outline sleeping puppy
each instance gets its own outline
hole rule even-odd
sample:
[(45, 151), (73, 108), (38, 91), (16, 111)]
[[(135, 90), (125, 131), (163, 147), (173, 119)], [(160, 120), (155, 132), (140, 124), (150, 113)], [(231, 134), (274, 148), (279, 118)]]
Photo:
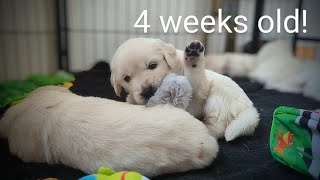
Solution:
[(126, 40), (116, 51), (110, 63), (111, 71), (111, 82), (117, 95), (120, 96), (122, 88), (128, 93), (127, 102), (134, 104), (144, 105), (161, 84), (165, 75), (170, 72), (186, 76), (190, 82), (193, 89), (192, 99), (187, 108), (187, 111), (204, 122), (212, 135), (218, 138), (225, 138), (226, 141), (230, 141), (241, 135), (245, 135), (252, 134), (258, 124), (259, 116), (251, 101), (240, 87), (230, 78), (206, 69), (205, 68), (204, 46), (198, 41), (193, 41), (188, 44), (184, 51), (177, 50), (173, 45), (164, 42), (158, 39), (138, 38)]
[(74, 94), (62, 87), (49, 86), (36, 89), (23, 101), (7, 110), (0, 122), (0, 137), (8, 139), (10, 152), (19, 157), (25, 162), (44, 162), (52, 164), (62, 163), (90, 174), (97, 172), (100, 167), (108, 167), (116, 171), (130, 170), (138, 172), (146, 176), (152, 176), (167, 173), (184, 171), (201, 168), (210, 164), (217, 155), (218, 147), (216, 139), (211, 136), (207, 128), (199, 121), (183, 110), (166, 105), (149, 108), (96, 97), (82, 97)]

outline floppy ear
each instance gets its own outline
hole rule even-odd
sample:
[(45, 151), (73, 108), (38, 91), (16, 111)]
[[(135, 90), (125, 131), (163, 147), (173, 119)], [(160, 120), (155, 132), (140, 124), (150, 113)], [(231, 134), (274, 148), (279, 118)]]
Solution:
[(183, 73), (183, 69), (182, 64), (177, 54), (176, 49), (173, 45), (168, 43), (162, 42), (161, 43), (161, 51), (163, 54), (166, 61), (168, 65), (174, 73), (178, 74), (182, 74)]
[(121, 93), (121, 87), (116, 81), (112, 73), (110, 79), (110, 80), (115, 92), (118, 97), (120, 97)]

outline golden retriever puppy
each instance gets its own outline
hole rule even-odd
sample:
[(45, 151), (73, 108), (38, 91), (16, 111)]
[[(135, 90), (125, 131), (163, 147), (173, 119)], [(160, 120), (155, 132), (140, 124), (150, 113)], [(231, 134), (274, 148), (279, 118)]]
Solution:
[(177, 50), (172, 44), (166, 43), (158, 39), (138, 38), (126, 40), (116, 51), (110, 63), (111, 71), (111, 82), (118, 97), (123, 89), (128, 93), (127, 100), (129, 103), (142, 105), (146, 104), (148, 100), (155, 92), (162, 82), (162, 80), (167, 73), (172, 72), (186, 76), (192, 85), (193, 91), (192, 99), (187, 108), (187, 111), (204, 122), (212, 135), (218, 138), (225, 138), (225, 140), (230, 141), (241, 135), (247, 135), (253, 133), (259, 121), (259, 116), (251, 101), (240, 87), (230, 78), (206, 69), (205, 68), (204, 46), (198, 41), (193, 41), (188, 44), (185, 51)]
[(151, 176), (173, 172), (180, 172), (204, 167), (210, 164), (217, 155), (218, 147), (216, 139), (211, 136), (207, 128), (200, 122), (185, 111), (177, 108), (173, 108), (166, 105), (149, 108), (95, 97), (82, 97), (69, 92), (66, 88), (51, 86), (36, 89), (22, 102), (8, 109), (0, 123), (0, 137), (8, 138), (9, 145), (11, 153), (15, 154), (25, 162), (46, 162), (52, 164), (61, 163), (81, 170), (87, 173), (95, 173), (102, 166), (108, 167), (116, 171), (127, 170), (136, 171), (146, 176)]
[(206, 57), (206, 68), (222, 74), (226, 74), (233, 77), (248, 77), (263, 84), (265, 89), (273, 89), (281, 92), (300, 93), (307, 97), (320, 101), (320, 84), (314, 82), (318, 82), (318, 78), (320, 74), (319, 70), (320, 66), (320, 61), (302, 61), (292, 53), (292, 45), (291, 41), (277, 40), (266, 43), (256, 54), (236, 53), (213, 54)]

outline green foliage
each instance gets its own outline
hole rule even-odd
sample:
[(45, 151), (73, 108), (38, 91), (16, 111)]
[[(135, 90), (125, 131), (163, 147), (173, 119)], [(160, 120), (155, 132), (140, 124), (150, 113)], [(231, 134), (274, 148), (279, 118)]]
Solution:
[(61, 85), (65, 82), (69, 82), (74, 80), (74, 76), (72, 74), (64, 72), (59, 72), (51, 76), (47, 75), (31, 75), (25, 80), (19, 80), (7, 81), (0, 83), (0, 108), (6, 107), (6, 106), (15, 104), (19, 102), (25, 98), (30, 92), (39, 87), (45, 86), (48, 85)]

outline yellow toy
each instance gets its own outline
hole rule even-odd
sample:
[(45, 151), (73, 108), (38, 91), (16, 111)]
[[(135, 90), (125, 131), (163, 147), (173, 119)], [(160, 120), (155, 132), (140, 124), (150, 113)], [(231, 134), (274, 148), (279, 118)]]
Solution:
[(73, 86), (73, 83), (71, 82), (65, 82), (64, 81), (63, 86), (69, 89)]
[(98, 172), (98, 174), (88, 175), (81, 178), (78, 180), (150, 180), (150, 179), (138, 173), (131, 171), (127, 171), (115, 172), (109, 168), (101, 167)]

